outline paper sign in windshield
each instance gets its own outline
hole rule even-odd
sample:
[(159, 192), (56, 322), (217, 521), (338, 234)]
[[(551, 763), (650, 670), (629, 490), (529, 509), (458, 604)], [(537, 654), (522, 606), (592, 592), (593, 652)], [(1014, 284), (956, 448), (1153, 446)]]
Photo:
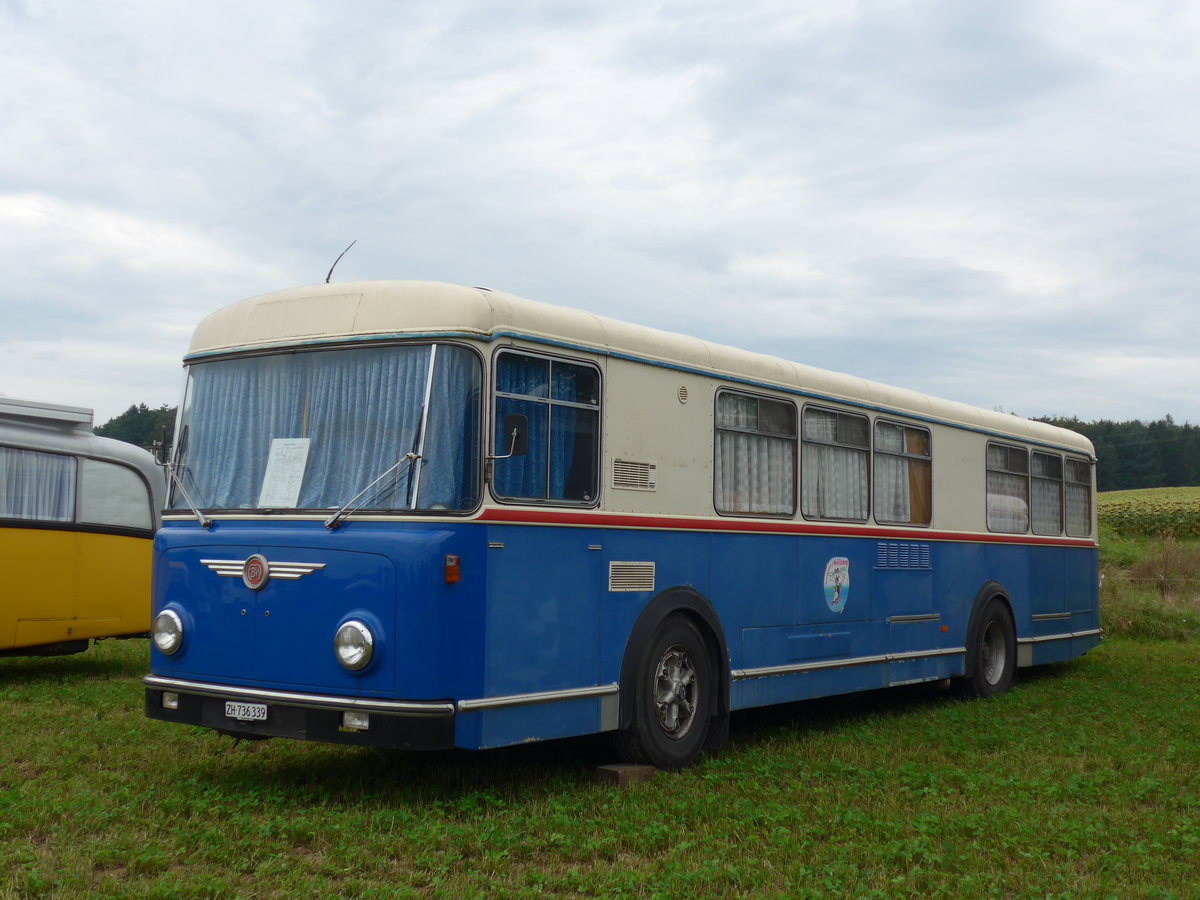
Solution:
[(272, 440), (270, 454), (258, 502), (258, 508), (296, 508), (304, 476), (310, 444), (310, 438), (277, 438)]

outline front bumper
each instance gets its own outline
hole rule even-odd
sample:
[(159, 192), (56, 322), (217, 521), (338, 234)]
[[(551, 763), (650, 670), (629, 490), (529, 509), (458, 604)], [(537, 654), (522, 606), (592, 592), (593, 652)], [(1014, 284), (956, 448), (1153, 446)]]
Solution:
[[(447, 749), (454, 746), (455, 706), (449, 701), (404, 701), (311, 694), (239, 687), (148, 675), (142, 680), (145, 687), (145, 713), (149, 718), (215, 729), (223, 733), (249, 738), (278, 737), (362, 746), (428, 750)], [(262, 704), (267, 706), (267, 718), (260, 721), (243, 721), (225, 715), (226, 701)], [(343, 727), (343, 715), (346, 711), (369, 714), (369, 726), (363, 730)], [(163, 693), (172, 693), (178, 698), (175, 709), (163, 706)]]

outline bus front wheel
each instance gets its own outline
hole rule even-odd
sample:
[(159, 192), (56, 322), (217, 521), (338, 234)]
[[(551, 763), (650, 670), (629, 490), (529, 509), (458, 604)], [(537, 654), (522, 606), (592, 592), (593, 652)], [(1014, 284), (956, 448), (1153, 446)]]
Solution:
[(696, 625), (686, 616), (672, 615), (663, 621), (655, 632), (637, 669), (632, 698), (633, 708), (631, 725), (617, 734), (617, 746), (623, 757), (630, 762), (650, 763), (660, 768), (672, 770), (686, 767), (695, 761), (705, 744), (713, 709), (714, 681), (710, 656), (706, 642)]
[(967, 673), (955, 682), (959, 693), (967, 696), (984, 698), (1006, 693), (1013, 684), (1016, 665), (1016, 641), (1013, 620), (1006, 604), (994, 596), (984, 607), (968, 639)]

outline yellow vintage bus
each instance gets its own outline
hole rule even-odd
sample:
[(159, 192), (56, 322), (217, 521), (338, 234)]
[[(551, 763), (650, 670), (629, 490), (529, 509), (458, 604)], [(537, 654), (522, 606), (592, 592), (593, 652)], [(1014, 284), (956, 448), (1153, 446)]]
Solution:
[(145, 635), (149, 628), (151, 551), (163, 499), (163, 475), (148, 452), (127, 443), (93, 434), (93, 413), (89, 409), (0, 397), (0, 656), (56, 655), (82, 652), (93, 639)]

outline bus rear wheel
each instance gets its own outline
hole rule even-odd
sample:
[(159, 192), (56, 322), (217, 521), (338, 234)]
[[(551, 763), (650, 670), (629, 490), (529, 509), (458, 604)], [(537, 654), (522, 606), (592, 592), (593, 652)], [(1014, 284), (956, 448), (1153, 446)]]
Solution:
[(711, 659), (704, 637), (690, 619), (680, 615), (673, 615), (664, 620), (654, 634), (638, 667), (631, 698), (633, 709), (631, 726), (617, 734), (617, 748), (626, 761), (648, 763), (667, 770), (684, 768), (695, 761), (705, 744), (713, 709), (714, 685)]
[(966, 674), (955, 682), (958, 692), (966, 696), (985, 698), (1005, 693), (1013, 686), (1016, 664), (1016, 642), (1013, 621), (1007, 606), (1001, 599), (993, 597), (985, 606), (969, 639)]

